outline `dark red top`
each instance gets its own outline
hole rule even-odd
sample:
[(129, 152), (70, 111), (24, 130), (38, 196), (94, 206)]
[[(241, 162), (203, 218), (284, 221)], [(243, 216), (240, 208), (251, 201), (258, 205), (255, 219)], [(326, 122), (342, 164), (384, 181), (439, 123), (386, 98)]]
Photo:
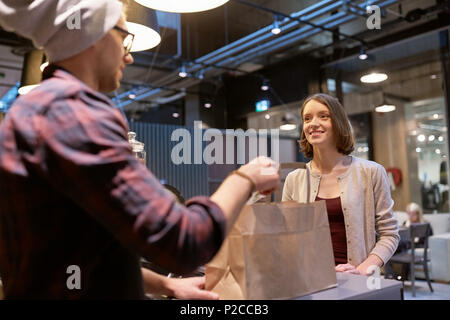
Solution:
[(321, 198), (317, 196), (315, 201), (325, 200), (327, 209), (330, 228), (335, 262), (336, 265), (341, 264), (347, 264), (347, 246), (345, 224), (344, 217), (342, 209), (340, 197), (328, 199)]

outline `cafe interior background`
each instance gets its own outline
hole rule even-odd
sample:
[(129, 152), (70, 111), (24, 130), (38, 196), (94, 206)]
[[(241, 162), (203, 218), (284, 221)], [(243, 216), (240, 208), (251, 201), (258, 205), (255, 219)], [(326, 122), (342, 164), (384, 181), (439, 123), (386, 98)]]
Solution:
[[(137, 33), (133, 55), (134, 63), (125, 70), (120, 89), (110, 95), (127, 120), (137, 139), (145, 144), (146, 164), (163, 182), (176, 188), (184, 199), (200, 194), (212, 194), (227, 174), (237, 167), (233, 164), (205, 164), (176, 165), (171, 160), (171, 151), (177, 142), (170, 139), (174, 129), (184, 128), (192, 133), (195, 125), (203, 129), (279, 129), (280, 162), (307, 161), (299, 151), (297, 142), (301, 131), (300, 107), (303, 99), (310, 94), (320, 92), (332, 94), (342, 102), (351, 121), (356, 139), (355, 156), (376, 161), (384, 166), (389, 174), (395, 211), (400, 223), (405, 220), (405, 207), (411, 201), (422, 206), (427, 220), (432, 224), (434, 234), (430, 239), (429, 266), (434, 292), (429, 290), (421, 270), (417, 270), (416, 295), (412, 297), (408, 279), (404, 282), (405, 299), (450, 299), (450, 218), (448, 176), (449, 158), (448, 112), (450, 104), (449, 42), (450, 0), (319, 1), (315, 0), (231, 0), (216, 8), (194, 13), (176, 13), (150, 9), (130, 0), (129, 21), (151, 28), (150, 35), (144, 36), (129, 27), (131, 32)], [(38, 85), (41, 74), (39, 68), (46, 61), (43, 52), (34, 48), (28, 40), (0, 29), (0, 120), (4, 117), (16, 97), (31, 85)], [(379, 29), (372, 19), (377, 12), (366, 10), (371, 5), (379, 7)]]

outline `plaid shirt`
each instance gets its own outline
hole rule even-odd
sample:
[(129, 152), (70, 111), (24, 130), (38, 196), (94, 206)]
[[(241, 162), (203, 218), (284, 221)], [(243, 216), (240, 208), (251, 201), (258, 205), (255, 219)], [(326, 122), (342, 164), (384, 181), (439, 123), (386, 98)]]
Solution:
[[(186, 207), (177, 204), (174, 198), (145, 167), (133, 156), (127, 138), (128, 129), (123, 117), (106, 96), (91, 89), (69, 73), (57, 68), (40, 86), (28, 94), (17, 99), (0, 127), (0, 271), (6, 298), (143, 298), (143, 288), (139, 260), (141, 256), (172, 272), (187, 273), (210, 260), (219, 248), (225, 235), (225, 218), (220, 208), (206, 197), (195, 197), (186, 202)], [(73, 264), (80, 268), (81, 289), (69, 289), (70, 284), (76, 285), (77, 273), (69, 269)]]

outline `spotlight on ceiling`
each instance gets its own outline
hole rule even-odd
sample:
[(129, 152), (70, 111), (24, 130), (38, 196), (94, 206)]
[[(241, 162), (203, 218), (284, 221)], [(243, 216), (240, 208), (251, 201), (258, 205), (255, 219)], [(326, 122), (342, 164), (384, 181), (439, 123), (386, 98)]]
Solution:
[(186, 69), (184, 65), (182, 65), (180, 69), (179, 76), (179, 77), (183, 78), (187, 77), (188, 73), (187, 75)]
[(360, 53), (358, 57), (361, 60), (366, 60), (368, 57), (367, 52), (366, 54), (365, 50), (363, 46), (361, 46)]
[(279, 24), (278, 17), (276, 16), (275, 15), (273, 25), (271, 31), (274, 35), (278, 35), (281, 31)]
[(220, 6), (228, 2), (230, 0), (197, 0), (193, 1), (183, 0), (134, 0), (138, 3), (144, 6), (157, 10), (169, 12), (180, 13), (184, 13), (204, 11), (212, 9)]
[(260, 88), (261, 88), (262, 91), (268, 91), (269, 89), (269, 81), (266, 79), (264, 79)]

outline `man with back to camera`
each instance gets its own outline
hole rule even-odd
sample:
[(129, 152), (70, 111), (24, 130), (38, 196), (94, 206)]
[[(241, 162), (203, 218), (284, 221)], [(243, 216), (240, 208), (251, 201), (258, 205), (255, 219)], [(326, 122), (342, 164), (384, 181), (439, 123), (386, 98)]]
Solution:
[[(37, 47), (43, 47), (50, 62), (43, 75), (43, 81), (39, 87), (17, 99), (0, 127), (0, 272), (6, 298), (47, 298), (66, 299), (89, 298), (115, 298), (144, 299), (144, 287), (154, 289), (153, 274), (142, 274), (138, 257), (143, 256), (164, 268), (175, 273), (187, 273), (209, 261), (217, 251), (252, 191), (266, 193), (279, 187), (279, 176), (272, 160), (262, 157), (240, 167), (237, 174), (230, 175), (210, 198), (201, 196), (189, 199), (183, 207), (132, 154), (127, 138), (128, 128), (121, 114), (103, 93), (118, 89), (124, 67), (134, 61), (129, 53), (131, 36), (127, 30), (121, 1), (113, 0), (90, 1), (86, 0), (1, 0), (0, 5), (0, 26), (31, 39)], [(79, 267), (81, 278), (81, 288), (67, 288), (68, 271), (71, 266)], [(68, 30), (65, 22), (77, 9), (81, 17), (81, 29)]]

